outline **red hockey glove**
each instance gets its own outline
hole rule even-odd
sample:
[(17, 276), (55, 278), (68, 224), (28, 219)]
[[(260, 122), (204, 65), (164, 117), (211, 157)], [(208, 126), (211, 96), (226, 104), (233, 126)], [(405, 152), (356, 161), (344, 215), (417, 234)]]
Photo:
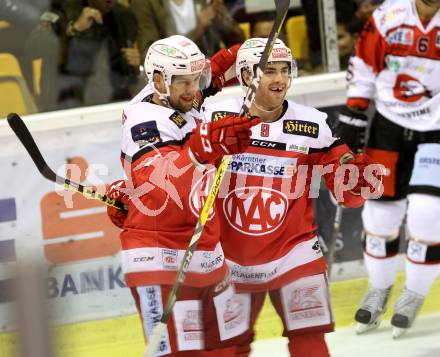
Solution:
[[(118, 180), (111, 184), (107, 189), (106, 194), (109, 198), (121, 201), (124, 205), (128, 205), (129, 196), (119, 190), (119, 188), (126, 188), (125, 180)], [(127, 216), (127, 211), (123, 211), (107, 205), (107, 214), (114, 225), (122, 229), (125, 220)]]
[(213, 122), (199, 124), (193, 131), (189, 141), (189, 147), (198, 162), (203, 164), (207, 163), (214, 164), (222, 155), (230, 155), (240, 153), (246, 150), (250, 141), (251, 132), (250, 128), (255, 125), (261, 122), (260, 118), (256, 117), (229, 115), (217, 121)]
[(217, 89), (220, 90), (224, 87), (238, 83), (235, 72), (235, 63), (237, 55), (238, 49), (240, 48), (240, 44), (237, 44), (228, 49), (223, 49), (219, 51), (210, 58), (211, 67), (212, 73), (212, 80)]
[[(365, 152), (360, 154), (356, 154), (351, 158), (343, 162), (346, 165), (355, 165), (359, 172), (358, 176), (354, 175), (348, 168), (344, 171), (342, 170), (338, 172), (344, 172), (343, 185), (349, 188), (351, 187), (350, 192), (355, 195), (360, 196), (367, 196), (374, 195), (374, 199), (381, 195), (383, 191), (383, 176), (386, 174), (384, 166), (379, 164), (371, 159)], [(373, 198), (373, 196), (369, 197), (362, 197), (365, 198)], [(338, 177), (334, 179), (338, 181)], [(365, 188), (368, 190), (361, 190)]]

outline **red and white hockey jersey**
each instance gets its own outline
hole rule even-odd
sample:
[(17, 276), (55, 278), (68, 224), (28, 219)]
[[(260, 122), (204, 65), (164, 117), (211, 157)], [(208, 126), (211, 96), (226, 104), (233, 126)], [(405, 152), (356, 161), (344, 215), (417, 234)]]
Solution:
[[(177, 270), (192, 236), (200, 210), (204, 202), (212, 172), (204, 173), (197, 170), (189, 157), (185, 144), (192, 130), (205, 117), (196, 109), (183, 113), (148, 102), (153, 93), (153, 88), (148, 86), (124, 109), (123, 117), (122, 160), (127, 175), (135, 190), (130, 196), (127, 218), (121, 236), (122, 249), (121, 254), (126, 283), (130, 287), (150, 284), (173, 284)], [(213, 212), (205, 226), (197, 250), (193, 255), (185, 281), (186, 286), (207, 286), (223, 279), (227, 270), (222, 249), (219, 240), (219, 226), (217, 218)]]
[[(312, 181), (312, 170), (329, 164), (336, 164), (349, 149), (346, 145), (338, 143), (326, 121), (327, 115), (313, 108), (285, 101), (285, 111), (281, 118), (271, 123), (261, 123), (253, 127), (250, 146), (245, 153), (234, 155), (228, 169), (217, 197), (216, 208), (221, 224), (221, 240), (232, 278), (240, 291), (258, 291), (278, 288), (300, 277), (319, 273), (325, 271), (325, 262), (316, 237), (313, 208), (311, 196), (317, 197), (321, 180), (319, 175)], [(234, 99), (205, 106), (205, 116), (212, 121), (231, 113), (239, 112), (243, 99)], [(350, 196), (353, 200), (344, 202), (348, 206), (359, 206), (364, 202), (360, 196)], [(331, 173), (324, 175), (328, 187), (333, 188), (333, 179)]]
[(426, 27), (422, 24), (417, 12), (414, 0), (388, 0), (373, 13), (356, 45), (356, 53), (351, 59), (347, 74), (349, 83), (348, 94), (348, 106), (351, 100), (358, 98), (374, 99), (377, 109), (383, 116), (397, 124), (410, 129), (419, 131), (440, 130), (440, 12), (439, 10)]

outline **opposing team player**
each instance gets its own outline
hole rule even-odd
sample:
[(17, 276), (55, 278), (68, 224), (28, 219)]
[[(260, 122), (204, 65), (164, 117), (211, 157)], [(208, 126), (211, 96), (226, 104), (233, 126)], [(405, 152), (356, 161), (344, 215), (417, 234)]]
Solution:
[(376, 113), (372, 121), (366, 152), (377, 161), (383, 163), (390, 171), (384, 182), (385, 189), (382, 199), (366, 202), (362, 215), (365, 233), (364, 259), (369, 275), (370, 287), (355, 317), (358, 322), (358, 332), (362, 333), (378, 326), (386, 307), (391, 288), (395, 280), (397, 255), (399, 247), (399, 231), (406, 214), (408, 238), (405, 287), (395, 305), (391, 323), (394, 327), (393, 336), (398, 337), (410, 327), (432, 284), (440, 272), (440, 165), (440, 22), (440, 0), (392, 0), (386, 2), (372, 14), (356, 46), (356, 50), (349, 67), (347, 108), (340, 114), (338, 132), (354, 152), (364, 146), (367, 119), (364, 113), (370, 101), (374, 101)]
[[(325, 262), (316, 236), (311, 195), (320, 183), (320, 176), (312, 176), (312, 172), (322, 172), (328, 187), (338, 196), (337, 188), (345, 181), (341, 178), (334, 180), (338, 168), (346, 161), (354, 164), (361, 173), (359, 181), (354, 181), (340, 196), (347, 207), (359, 207), (365, 200), (360, 194), (362, 188), (369, 187), (362, 172), (370, 162), (365, 154), (353, 155), (347, 146), (338, 142), (326, 121), (327, 115), (313, 108), (297, 104), (284, 98), (297, 70), (290, 49), (279, 39), (274, 46), (251, 108), (250, 113), (261, 118), (262, 122), (252, 128), (251, 144), (245, 153), (233, 156), (216, 202), (217, 213), (221, 216), (221, 234), (223, 247), (233, 281), (240, 294), (238, 303), (253, 327), (262, 307), (267, 293), (284, 324), (284, 336), (289, 337), (289, 349), (292, 356), (320, 357), (329, 355), (323, 333), (333, 331), (333, 320), (329, 297)], [(267, 40), (262, 38), (254, 38), (246, 41), (239, 49), (236, 64), (237, 77), (244, 90), (250, 85)], [(214, 122), (239, 111), (243, 102), (241, 97), (206, 105), (204, 114)], [(248, 356), (253, 335), (248, 340), (238, 344), (235, 356)]]
[[(152, 43), (146, 55), (145, 70), (150, 82), (131, 102), (123, 111), (122, 161), (129, 180), (115, 183), (108, 193), (128, 204), (128, 214), (109, 211), (114, 223), (122, 224), (121, 242), (122, 265), (126, 282), (133, 295), (142, 320), (146, 338), (151, 335), (154, 325), (160, 320), (167, 297), (175, 280), (176, 273), (191, 239), (202, 203), (198, 198), (206, 183), (206, 165), (214, 163), (226, 154), (236, 154), (244, 151), (249, 145), (250, 128), (260, 121), (256, 118), (229, 116), (215, 123), (205, 123), (199, 105), (194, 105), (202, 77), (207, 73), (205, 57), (193, 42), (182, 36), (174, 36)], [(237, 310), (230, 314), (230, 299), (233, 292), (230, 284), (222, 248), (219, 239), (219, 221), (214, 211), (205, 226), (197, 250), (193, 255), (186, 278), (173, 309), (172, 314), (156, 355), (161, 356), (205, 356), (211, 353), (203, 350), (214, 350), (232, 343), (248, 332), (248, 323)], [(124, 196), (117, 189), (125, 186), (128, 190)], [(216, 350), (215, 355), (222, 355)]]

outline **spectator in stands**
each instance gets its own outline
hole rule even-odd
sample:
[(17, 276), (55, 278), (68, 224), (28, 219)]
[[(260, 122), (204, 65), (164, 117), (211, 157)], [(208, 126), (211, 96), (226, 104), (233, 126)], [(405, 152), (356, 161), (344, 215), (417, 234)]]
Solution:
[(356, 40), (361, 32), (365, 23), (355, 16), (355, 13), (353, 8), (349, 6), (345, 7), (340, 6), (338, 10), (336, 15), (337, 21), (337, 28), (338, 46), (340, 65), (341, 70), (347, 69), (349, 60), (354, 50)]
[(60, 64), (59, 93), (60, 108), (88, 105), (104, 104), (113, 101), (128, 99), (132, 97), (138, 77), (139, 66), (141, 61), (139, 51), (136, 47), (137, 25), (136, 18), (130, 9), (111, 0), (52, 0), (50, 13), (57, 19), (52, 22), (56, 33), (59, 37), (62, 45)]
[[(260, 12), (248, 15), (248, 19), (250, 24), (250, 38), (268, 38), (269, 36), (275, 21), (275, 11), (263, 11), (265, 12)], [(279, 33), (279, 37), (283, 42), (287, 42), (284, 29)]]
[(356, 17), (360, 20), (362, 24), (364, 24), (373, 12), (384, 0), (354, 0), (356, 4), (357, 8), (356, 13)]
[[(0, 20), (5, 21), (6, 26), (0, 29), (0, 52), (10, 53), (16, 57), (19, 63), (29, 91), (34, 97), (37, 107), (41, 111), (53, 110), (56, 109), (56, 86), (53, 81), (56, 76), (56, 71), (58, 51), (58, 40), (52, 33), (46, 32), (44, 36), (37, 35), (41, 32), (40, 26), (41, 14), (48, 6), (48, 0), (36, 0), (31, 2), (27, 0), (6, 1), (0, 0)], [(41, 72), (45, 74), (40, 80), (40, 94), (36, 93), (34, 85), (33, 61), (37, 59), (42, 59), (42, 65)]]
[(347, 69), (349, 60), (354, 50), (355, 43), (362, 29), (363, 28), (359, 28), (360, 24), (358, 21), (347, 22), (341, 21), (337, 21), (337, 27), (338, 47), (341, 71)]
[(274, 24), (274, 16), (273, 12), (264, 12), (251, 16), (250, 23), (250, 38), (268, 38)]
[(318, 2), (315, 0), (301, 0), (301, 4), (306, 18), (308, 42), (309, 44), (309, 64), (312, 69), (321, 69), (322, 63), (321, 45), (319, 25)]
[(223, 0), (214, 0), (210, 1), (204, 0), (132, 0), (131, 5), (132, 11), (136, 14), (139, 26), (138, 41), (144, 58), (146, 50), (153, 42), (162, 38), (177, 34), (186, 36), (194, 41), (205, 55), (209, 57), (215, 53), (222, 47), (229, 47), (235, 44), (243, 41), (243, 35), (239, 25), (232, 19), (223, 3)]
[[(340, 52), (341, 69), (346, 69), (348, 57), (351, 53), (353, 44), (353, 39), (363, 26), (363, 23), (356, 16), (358, 7), (355, 5), (364, 1), (369, 2), (380, 2), (377, 0), (356, 0), (352, 1), (342, 0), (335, 0), (338, 38), (338, 45)], [(313, 72), (322, 71), (322, 60), (321, 43), (319, 27), (319, 21), (318, 2), (315, 0), (300, 0), (306, 17), (307, 29), (309, 40), (309, 62)]]

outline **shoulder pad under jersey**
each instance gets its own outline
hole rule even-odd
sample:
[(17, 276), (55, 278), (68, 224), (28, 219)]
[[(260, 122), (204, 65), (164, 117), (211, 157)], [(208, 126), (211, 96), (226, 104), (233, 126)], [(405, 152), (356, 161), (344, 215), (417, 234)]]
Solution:
[(189, 134), (196, 125), (196, 118), (192, 115), (186, 113), (182, 114), (172, 109), (145, 102), (141, 102), (130, 105), (123, 110), (126, 118), (123, 127), (123, 132), (122, 151), (125, 156), (136, 158), (144, 153), (163, 146), (170, 145), (182, 145), (189, 135)]

